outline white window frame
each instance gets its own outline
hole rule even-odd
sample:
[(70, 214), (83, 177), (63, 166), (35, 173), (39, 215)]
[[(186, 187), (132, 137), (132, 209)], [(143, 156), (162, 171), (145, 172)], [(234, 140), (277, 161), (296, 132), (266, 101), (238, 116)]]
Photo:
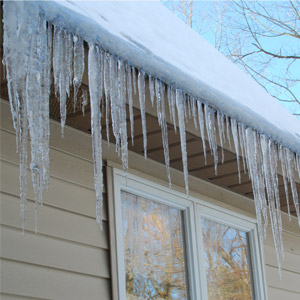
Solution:
[(112, 184), (109, 191), (112, 195), (109, 200), (110, 233), (111, 247), (111, 255), (113, 300), (126, 300), (126, 294), (125, 270), (124, 255), (123, 230), (122, 214), (121, 191), (127, 192), (151, 200), (182, 210), (184, 215), (185, 252), (187, 263), (187, 271), (189, 294), (191, 300), (207, 300), (206, 276), (203, 257), (204, 251), (201, 230), (201, 217), (248, 232), (249, 242), (249, 250), (251, 258), (251, 267), (253, 283), (254, 297), (255, 300), (266, 300), (267, 298), (264, 270), (264, 266), (261, 243), (258, 237), (256, 219), (245, 216), (194, 197), (175, 191), (156, 183), (131, 174), (124, 175), (123, 171), (115, 168), (111, 168), (111, 174)]

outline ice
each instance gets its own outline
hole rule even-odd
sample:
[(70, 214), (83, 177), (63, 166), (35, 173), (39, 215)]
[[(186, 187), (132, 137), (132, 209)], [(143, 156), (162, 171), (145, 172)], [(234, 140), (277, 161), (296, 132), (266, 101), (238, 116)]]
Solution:
[(238, 125), (238, 129), (240, 145), (241, 152), (243, 164), (244, 171), (245, 175), (247, 171), (246, 164), (246, 153), (245, 155), (246, 148), (245, 131), (245, 125), (243, 123), (239, 122)]
[(136, 70), (132, 65), (131, 69), (132, 79), (133, 87), (134, 95), (138, 94), (137, 93), (136, 82), (137, 82), (136, 77)]
[(142, 122), (143, 139), (144, 153), (144, 157), (147, 158), (147, 134), (146, 123), (145, 104), (145, 75), (143, 71), (139, 70), (138, 75), (138, 82), (139, 98), (139, 102), (141, 114)]
[(228, 144), (229, 144), (229, 148), (232, 149), (231, 142), (230, 127), (229, 129), (230, 125), (230, 121), (228, 116), (225, 117), (226, 125), (226, 133)]
[(155, 82), (155, 89), (157, 108), (158, 123), (161, 128), (164, 153), (164, 157), (166, 166), (167, 175), (169, 183), (169, 187), (171, 188), (170, 164), (169, 150), (168, 137), (168, 128), (166, 120), (165, 106), (164, 87), (163, 83), (160, 80), (156, 79)]
[(111, 89), (110, 80), (110, 64), (111, 56), (109, 53), (105, 53), (104, 56), (104, 63), (103, 61), (104, 67), (104, 80), (103, 78), (104, 84), (105, 97), (106, 105), (106, 135), (108, 144), (109, 144), (110, 138), (110, 126), (109, 122), (110, 104), (110, 99), (111, 95), (110, 93)]
[[(4, 5), (5, 12), (4, 21), (4, 63), (6, 67), (10, 103), (16, 135), (20, 145), (18, 149), (20, 157), (20, 200), (21, 198), (20, 213), (23, 231), (25, 226), (27, 195), (27, 163), (28, 157), (27, 153), (28, 135), (29, 130), (31, 141), (31, 162), (30, 166), (31, 170), (35, 204), (36, 208), (38, 202), (42, 203), (42, 195), (44, 190), (48, 187), (49, 177), (49, 105), (51, 64), (50, 57), (51, 49), (52, 45), (51, 40), (51, 28), (47, 27), (46, 19), (42, 16), (36, 10), (32, 10), (30, 17), (24, 10), (24, 4), (14, 4), (10, 5), (6, 3)], [(37, 218), (35, 218), (35, 231), (37, 231)], [(35, 209), (35, 216), (37, 216), (37, 209)]]
[(191, 119), (192, 114), (191, 109), (191, 98), (188, 94), (186, 98), (188, 99), (186, 101), (188, 110), (187, 111), (189, 119)]
[(155, 95), (154, 88), (154, 80), (152, 76), (150, 74), (148, 80), (149, 88), (150, 98), (152, 106), (153, 108), (154, 102), (154, 93)]
[(300, 181), (300, 155), (298, 154), (296, 154), (296, 163), (297, 165), (298, 177)]
[(281, 234), (282, 230), (280, 210), (280, 202), (278, 190), (277, 167), (277, 156), (274, 152), (274, 145), (265, 135), (261, 135), (260, 140), (263, 162), (262, 164), (265, 183), (269, 207), (269, 211), (271, 223), (272, 230), (274, 238), (275, 246), (276, 253), (279, 264), (279, 270), (281, 270), (282, 252), (283, 254), (282, 243), (282, 239)]
[(74, 50), (74, 59), (73, 63), (74, 71), (73, 85), (74, 89), (74, 111), (76, 110), (77, 102), (77, 96), (79, 88), (81, 85), (85, 65), (84, 56), (84, 45), (83, 40), (79, 37), (75, 35), (73, 36)]
[(61, 126), (62, 134), (63, 136), (67, 113), (66, 106), (67, 96), (71, 95), (70, 94), (70, 85), (72, 81), (72, 55), (74, 51), (72, 35), (68, 33), (63, 29), (58, 26), (54, 26), (53, 54), (53, 66), (54, 80), (55, 92), (57, 96), (59, 92), (60, 102), (60, 108)]
[(103, 177), (102, 168), (102, 145), (101, 122), (101, 113), (100, 109), (102, 93), (100, 82), (102, 80), (101, 76), (100, 63), (100, 51), (98, 47), (92, 44), (89, 44), (88, 63), (89, 89), (91, 108), (91, 125), (92, 143), (93, 149), (94, 171), (94, 183), (96, 194), (96, 220), (102, 230), (102, 220), (103, 216), (102, 207)]
[[(188, 166), (186, 136), (186, 120), (193, 117), (194, 126), (199, 128), (203, 144), (203, 153), (206, 161), (206, 135), (214, 160), (215, 172), (218, 164), (218, 140), (222, 151), (222, 163), (224, 160), (225, 134), (231, 149), (231, 134), (238, 162), (239, 182), (241, 179), (240, 155), (245, 172), (247, 168), (251, 180), (260, 237), (263, 238), (270, 218), (279, 269), (283, 258), (282, 227), (277, 169), (281, 164), (281, 168), (289, 215), (289, 184), (298, 220), (300, 226), (299, 202), (296, 181), (300, 174), (300, 155), (283, 146), (245, 125), (243, 119), (237, 120), (211, 108), (208, 103), (202, 104), (199, 99), (193, 97), (180, 89), (166, 83), (147, 73), (142, 68), (138, 72), (131, 63), (113, 53), (109, 53), (94, 43), (90, 41), (88, 56), (88, 75), (91, 112), (91, 128), (92, 136), (96, 199), (96, 220), (102, 226), (102, 195), (103, 187), (101, 117), (104, 112), (104, 100), (105, 98), (106, 132), (108, 142), (111, 125), (116, 142), (116, 149), (121, 158), (124, 171), (128, 170), (128, 148), (126, 106), (128, 100), (131, 137), (133, 143), (134, 127), (133, 94), (137, 94), (137, 84), (142, 123), (144, 154), (147, 158), (147, 139), (145, 97), (145, 78), (148, 78), (150, 99), (153, 106), (156, 97), (158, 123), (161, 128), (163, 149), (168, 179), (171, 184), (168, 136), (169, 128), (167, 123), (166, 104), (168, 101), (170, 120), (174, 125), (174, 130), (179, 127), (184, 179), (187, 194), (189, 193), (188, 180)], [(36, 209), (38, 202), (42, 203), (42, 196), (49, 183), (49, 108), (50, 88), (53, 76), (55, 93), (60, 99), (60, 108), (62, 132), (65, 124), (67, 112), (66, 102), (70, 94), (70, 85), (74, 86), (74, 109), (76, 105), (85, 66), (84, 38), (59, 22), (51, 23), (34, 3), (24, 2), (4, 1), (4, 59), (10, 104), (20, 158), (20, 193), (21, 203), (20, 212), (23, 229), (25, 225), (27, 193), (27, 152), (28, 140), (30, 136), (31, 158), (30, 166)], [(82, 106), (83, 114), (88, 102), (88, 91), (82, 86)], [(37, 209), (35, 222), (37, 226)], [(167, 97), (165, 100), (165, 88)]]
[(231, 119), (231, 127), (234, 144), (236, 155), (237, 160), (238, 172), (239, 183), (241, 183), (241, 178), (240, 163), (239, 148), (240, 146), (238, 132), (238, 128), (237, 123), (235, 119)]
[(120, 128), (120, 117), (119, 94), (119, 90), (118, 67), (117, 62), (115, 57), (111, 55), (110, 58), (109, 64), (110, 86), (110, 108), (111, 112), (112, 128), (116, 141), (116, 150), (119, 155), (120, 147), (120, 134), (119, 136)]
[(176, 97), (176, 93), (174, 88), (170, 86), (168, 86), (168, 93), (167, 93), (169, 109), (170, 117), (171, 121), (173, 122), (175, 134), (177, 132), (176, 119), (175, 102)]
[(84, 89), (82, 92), (82, 104), (81, 102), (82, 109), (82, 113), (84, 117), (85, 115), (85, 109), (88, 104), (88, 94), (87, 90)]
[(185, 121), (185, 110), (184, 108), (185, 104), (182, 91), (178, 89), (176, 89), (176, 105), (177, 109), (178, 119), (179, 128), (181, 145), (182, 159), (184, 175), (186, 193), (189, 194), (188, 177), (188, 164), (187, 157), (186, 142)]
[(289, 218), (291, 221), (290, 209), (289, 198), (289, 194), (287, 178), (287, 169), (285, 151), (282, 145), (280, 145), (279, 148), (279, 158), (281, 165), (282, 174), (284, 185), (286, 200), (287, 207), (288, 211)]
[(192, 116), (194, 121), (194, 125), (197, 130), (198, 128), (198, 123), (197, 125), (198, 121), (197, 119), (196, 104), (197, 100), (194, 98), (192, 98), (191, 109), (192, 107)]
[(197, 101), (198, 118), (200, 131), (203, 147), (203, 151), (205, 162), (206, 165), (207, 163), (206, 145), (204, 130), (205, 130), (204, 125), (204, 120), (202, 104), (200, 101)]
[(126, 70), (127, 82), (127, 86), (128, 102), (129, 106), (130, 124), (131, 134), (131, 138), (132, 146), (134, 143), (134, 119), (133, 104), (133, 100), (132, 81), (132, 76), (131, 72), (132, 72), (131, 68), (127, 63), (126, 65)]
[(217, 112), (217, 120), (219, 136), (220, 145), (222, 150), (222, 163), (224, 163), (224, 149), (223, 149), (225, 137), (224, 124), (224, 115), (218, 111)]
[(218, 149), (216, 133), (215, 118), (215, 114), (216, 112), (206, 104), (204, 106), (204, 110), (206, 126), (207, 134), (209, 145), (211, 152), (214, 157), (215, 174), (217, 175), (218, 155)]
[(128, 167), (128, 149), (127, 132), (126, 109), (126, 84), (125, 69), (125, 65), (123, 61), (119, 59), (118, 62), (118, 99), (117, 97), (118, 105), (118, 109), (119, 117), (118, 115), (119, 125), (119, 130), (118, 135), (120, 136), (121, 146), (121, 156), (123, 169), (126, 175)]
[(162, 121), (162, 116), (161, 101), (161, 97), (163, 97), (161, 89), (161, 81), (157, 79), (155, 81), (155, 91), (157, 106), (157, 113), (158, 123), (161, 127)]
[(265, 224), (265, 228), (266, 228), (268, 221), (266, 206), (265, 190), (264, 181), (261, 172), (261, 158), (259, 150), (259, 145), (257, 141), (257, 137), (255, 132), (251, 128), (247, 128), (245, 136), (246, 136), (246, 152), (248, 165), (249, 175), (251, 180), (255, 203), (256, 215), (258, 223), (258, 227), (259, 235), (261, 239), (263, 238), (262, 221), (262, 216), (263, 214)]
[(284, 148), (284, 151), (286, 163), (287, 172), (288, 180), (289, 180), (292, 193), (293, 203), (294, 203), (295, 209), (298, 219), (299, 227), (300, 225), (300, 219), (299, 206), (298, 195), (295, 180), (295, 171), (296, 166), (295, 157), (293, 152), (286, 148)]

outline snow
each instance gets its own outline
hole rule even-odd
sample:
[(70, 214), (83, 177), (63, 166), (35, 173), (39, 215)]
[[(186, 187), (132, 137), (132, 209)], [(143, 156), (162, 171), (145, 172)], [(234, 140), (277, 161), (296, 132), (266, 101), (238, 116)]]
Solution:
[(186, 93), (207, 102), (213, 108), (237, 120), (295, 151), (300, 153), (300, 120), (293, 116), (270, 96), (267, 92), (221, 54), (200, 36), (189, 28), (157, 1), (103, 1), (97, 2), (91, 1), (46, 1), (39, 4), (53, 23), (59, 22), (62, 18), (66, 26), (89, 42), (99, 42), (104, 49), (128, 61), (135, 66), (173, 86), (183, 89)]

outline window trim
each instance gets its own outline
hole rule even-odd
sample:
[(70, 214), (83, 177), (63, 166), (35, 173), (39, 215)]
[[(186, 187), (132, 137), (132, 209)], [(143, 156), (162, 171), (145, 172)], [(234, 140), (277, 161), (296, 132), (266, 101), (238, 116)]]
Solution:
[(109, 212), (112, 277), (112, 292), (113, 300), (126, 300), (125, 264), (124, 259), (123, 228), (122, 219), (121, 190), (183, 210), (184, 216), (184, 230), (186, 245), (186, 255), (189, 283), (189, 292), (190, 298), (194, 300), (203, 299), (207, 299), (206, 276), (202, 255), (203, 244), (201, 232), (201, 217), (222, 223), (247, 232), (249, 237), (249, 249), (251, 260), (251, 265), (254, 295), (254, 299), (261, 300), (267, 299), (264, 265), (262, 251), (262, 244), (258, 237), (257, 226), (256, 219), (241, 214), (205, 201), (191, 196), (185, 194), (168, 188), (157, 183), (131, 174), (124, 175), (123, 171), (116, 168), (107, 167), (108, 182), (111, 178), (111, 184), (108, 184)]

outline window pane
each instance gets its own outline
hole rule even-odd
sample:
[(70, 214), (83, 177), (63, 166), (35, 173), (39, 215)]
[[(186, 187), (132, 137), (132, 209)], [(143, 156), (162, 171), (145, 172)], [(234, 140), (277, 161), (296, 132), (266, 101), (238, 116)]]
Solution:
[(187, 291), (184, 246), (182, 214), (180, 210), (137, 196), (122, 191), (123, 230), (126, 274), (126, 299), (134, 300), (139, 299), (188, 299)]
[(248, 253), (247, 240), (247, 234), (244, 232), (206, 219), (202, 219), (202, 226), (204, 249), (205, 251), (204, 256), (205, 260), (208, 294), (209, 300), (215, 300), (219, 299), (228, 300), (248, 300), (252, 299), (251, 282), (251, 273)]

